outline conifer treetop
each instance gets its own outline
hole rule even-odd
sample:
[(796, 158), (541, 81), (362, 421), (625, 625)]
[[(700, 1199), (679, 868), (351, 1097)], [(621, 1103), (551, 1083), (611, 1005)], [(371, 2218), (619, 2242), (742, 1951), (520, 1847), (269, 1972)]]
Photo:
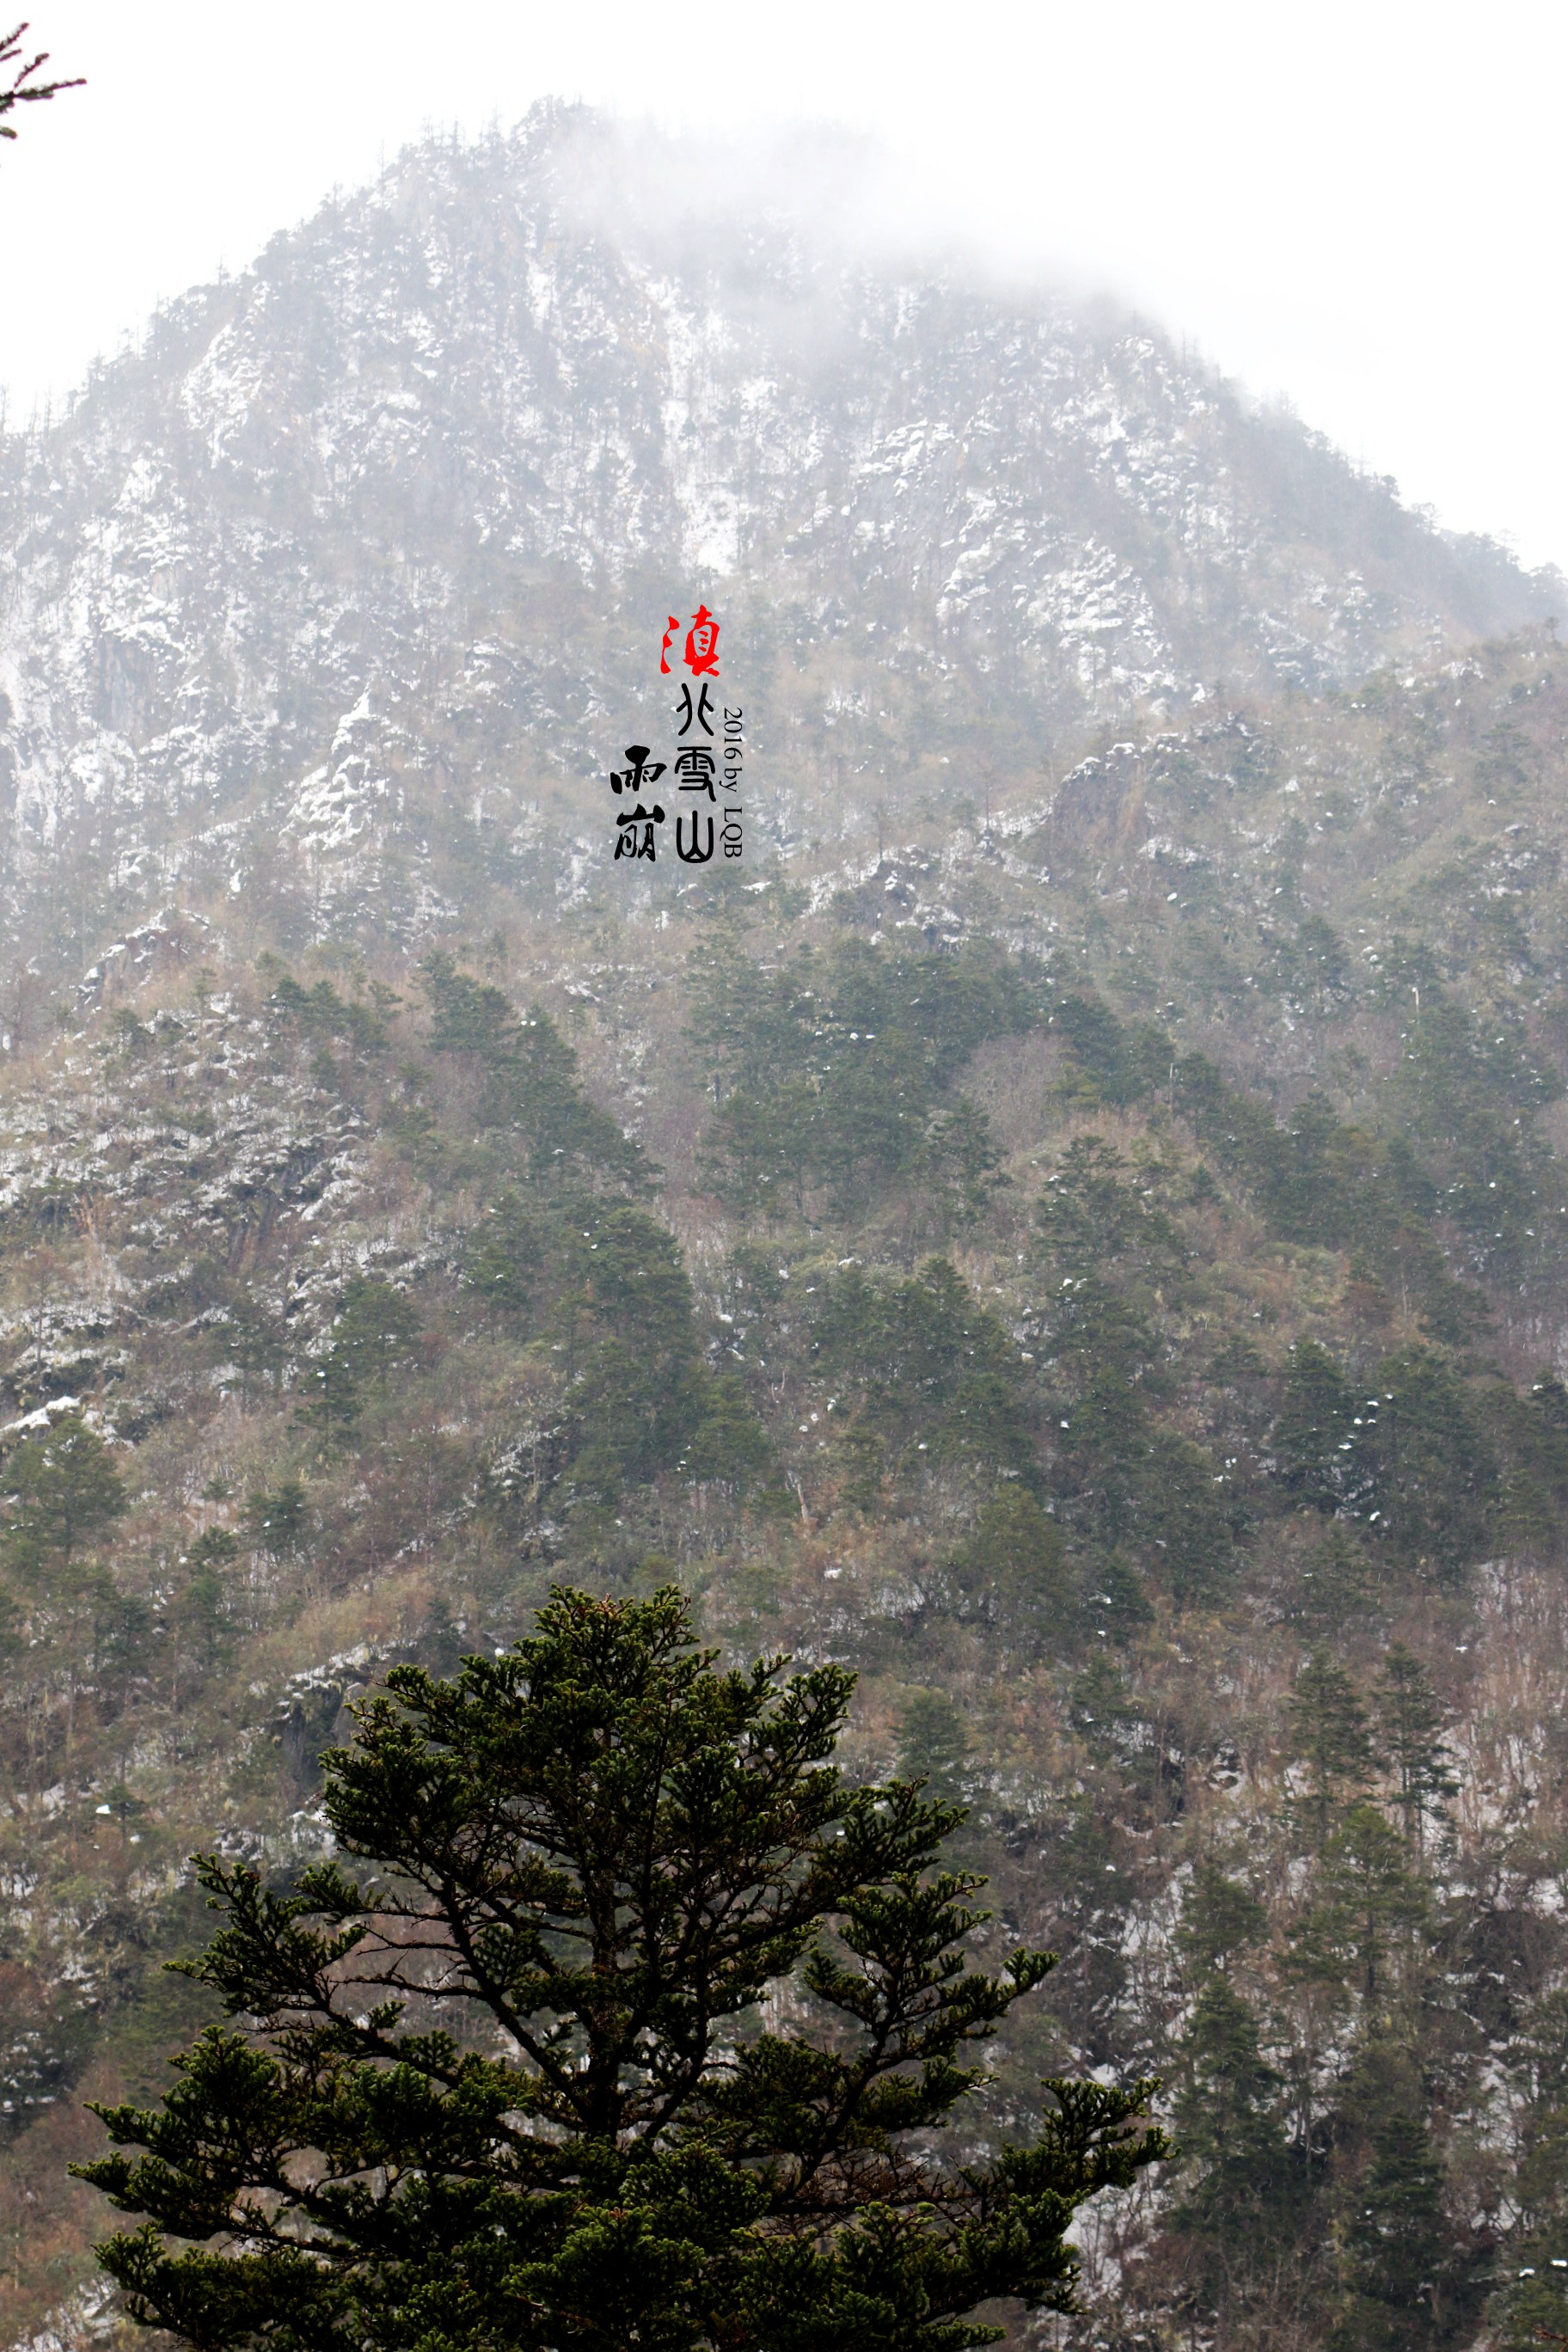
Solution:
[(931, 2137), (978, 2079), (980, 2047), (1053, 1965), (1052, 1955), (1019, 1948), (994, 1976), (969, 1965), (977, 1877), (939, 1867), (941, 1843), (963, 1815), (908, 1781), (854, 1787), (833, 1760), (854, 1678), (831, 1664), (792, 1675), (779, 1657), (728, 1672), (694, 1645), (687, 1601), (673, 1587), (641, 1603), (556, 1590), (530, 1639), (445, 1681), (406, 1665), (358, 1707), (354, 1744), (324, 1759), (335, 1858), (279, 1892), (248, 1867), (205, 1858), (199, 1874), (225, 1923), (204, 1956), (183, 1965), (218, 1991), (234, 2025), (210, 2028), (177, 2062), (178, 2082), (158, 2109), (101, 2108), (115, 2151), (79, 2169), (142, 2224), (100, 2249), (133, 2315), (195, 2345), (651, 2347), (898, 2347), (947, 2352), (995, 2338), (973, 2309), (995, 2296), (1068, 2309), (1076, 2264), (1064, 2235), (1076, 2206), (1166, 2153), (1143, 2111), (1152, 2085), (1056, 2081), (1037, 2137), (978, 2164), (934, 2155)]

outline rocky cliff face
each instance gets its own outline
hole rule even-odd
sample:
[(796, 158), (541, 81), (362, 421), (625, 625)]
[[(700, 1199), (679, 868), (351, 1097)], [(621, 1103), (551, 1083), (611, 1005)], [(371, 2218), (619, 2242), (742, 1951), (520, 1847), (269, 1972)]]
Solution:
[(429, 146), (270, 247), (240, 279), (192, 294), (154, 322), (140, 354), (101, 369), (63, 423), (5, 445), (0, 477), (0, 772), (13, 946), (61, 939), (82, 959), (171, 894), (250, 893), (254, 922), (301, 937), (353, 928), (412, 936), (497, 878), (547, 905), (571, 888), (599, 815), (594, 792), (649, 684), (648, 632), (701, 594), (721, 607), (757, 751), (754, 845), (834, 832), (907, 793), (951, 796), (1051, 760), (1086, 722), (1186, 706), (1218, 677), (1257, 691), (1349, 680), (1388, 658), (1511, 627), (1552, 601), (1494, 548), (1447, 542), (1295, 423), (1249, 410), (1233, 390), (1128, 320), (973, 289), (952, 274), (858, 261), (761, 198), (715, 197), (682, 159), (579, 111), (549, 107), (479, 149)]

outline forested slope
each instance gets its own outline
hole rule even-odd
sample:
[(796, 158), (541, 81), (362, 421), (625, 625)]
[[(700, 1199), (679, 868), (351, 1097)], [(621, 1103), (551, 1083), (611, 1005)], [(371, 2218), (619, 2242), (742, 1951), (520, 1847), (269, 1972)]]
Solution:
[(1232, 709), (1120, 740), (963, 836), (900, 842), (870, 874), (801, 859), (758, 888), (673, 898), (674, 920), (599, 910), (398, 956), (237, 954), (215, 900), (141, 934), (48, 1042), (13, 1051), (2, 1161), (4, 1484), (7, 2212), (11, 2325), (24, 2328), (82, 2277), (93, 2202), (60, 2168), (93, 2138), (82, 2095), (149, 2084), (196, 2011), (158, 1961), (199, 1934), (182, 1858), (210, 1843), (288, 1867), (317, 1841), (315, 1758), (351, 1693), (399, 1656), (441, 1664), (513, 1637), (554, 1578), (635, 1591), (678, 1573), (722, 1643), (847, 1660), (863, 1676), (854, 1738), (867, 1769), (901, 1762), (972, 1803), (966, 1839), (1009, 1927), (1063, 1958), (986, 2097), (998, 2122), (1058, 2058), (1163, 2073), (1184, 2159), (1089, 2246), (1091, 2337), (1442, 2346), (1558, 2323), (1564, 2038), (1563, 1286), (1562, 659), (1541, 635), (1324, 701)]

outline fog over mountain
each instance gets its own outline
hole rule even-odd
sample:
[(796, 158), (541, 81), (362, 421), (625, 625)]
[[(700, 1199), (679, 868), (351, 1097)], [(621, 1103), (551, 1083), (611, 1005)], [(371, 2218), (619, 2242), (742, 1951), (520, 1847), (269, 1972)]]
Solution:
[(685, 151), (573, 109), (541, 106), (515, 133), (471, 149), (431, 144), (273, 245), (239, 279), (191, 294), (152, 325), (141, 354), (105, 365), (59, 425), (3, 445), (0, 635), (7, 922), (28, 953), (68, 921), (75, 951), (167, 898), (237, 875), (310, 926), (368, 920), (407, 937), (457, 904), (474, 850), (541, 906), (569, 887), (606, 764), (646, 689), (647, 632), (702, 595), (721, 607), (755, 748), (756, 851), (864, 824), (867, 805), (952, 786), (952, 764), (1038, 774), (1089, 721), (1184, 710), (1217, 679), (1258, 693), (1346, 683), (1393, 656), (1418, 659), (1549, 611), (1558, 590), (1486, 542), (1447, 541), (1292, 419), (1259, 411), (1151, 329), (1106, 309), (976, 288), (958, 268), (860, 260), (831, 225)]

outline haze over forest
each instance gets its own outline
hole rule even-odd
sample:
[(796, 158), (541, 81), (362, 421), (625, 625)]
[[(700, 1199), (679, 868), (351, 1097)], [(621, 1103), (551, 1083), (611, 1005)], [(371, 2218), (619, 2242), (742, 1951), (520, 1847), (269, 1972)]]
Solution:
[[(0, 1816), (0, 2294), (8, 2342), (72, 2346), (124, 2330), (91, 2265), (102, 2201), (64, 2170), (100, 2138), (82, 2100), (151, 2095), (205, 2011), (160, 1965), (204, 1933), (186, 1856), (212, 1846), (287, 1875), (321, 1848), (320, 1752), (383, 1673), (516, 1640), (554, 1581), (640, 1594), (676, 1576), (727, 1655), (780, 1649), (855, 1668), (857, 1769), (914, 1771), (971, 1808), (961, 1839), (1008, 1931), (1062, 1958), (1003, 2038), (973, 2129), (984, 2139), (1029, 2117), (1045, 2072), (1157, 2073), (1180, 2158), (1089, 2210), (1078, 2344), (1445, 2352), (1568, 2331), (1568, 1654), (1562, 1517), (1568, 1493), (1568, 884), (1561, 576), (1436, 527), (1289, 415), (1259, 404), (1135, 318), (845, 244), (763, 199), (715, 215), (681, 152), (552, 103), (506, 136), (430, 142), (161, 316), (47, 427), (0, 439), (0, 1630), (7, 1802)], [(720, 618), (724, 701), (745, 710), (744, 858), (616, 861), (610, 769), (668, 725), (659, 637), (706, 604)]]

